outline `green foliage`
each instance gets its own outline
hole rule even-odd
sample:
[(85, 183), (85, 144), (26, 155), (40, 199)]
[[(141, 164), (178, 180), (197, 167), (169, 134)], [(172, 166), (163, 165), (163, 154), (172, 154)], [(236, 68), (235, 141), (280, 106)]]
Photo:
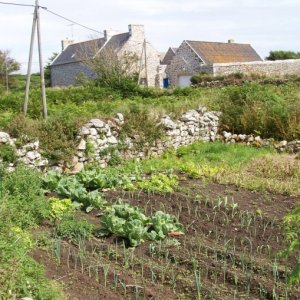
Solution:
[(232, 86), (222, 90), (222, 99), (217, 100), (215, 109), (222, 111), (221, 122), (221, 130), (228, 130), (232, 132), (249, 134), (254, 133), (258, 134), (265, 138), (271, 137), (280, 140), (285, 139), (290, 140), (299, 138), (300, 134), (300, 101), (299, 94), (293, 94), (293, 85), (288, 85), (277, 88), (271, 85), (260, 85), (256, 83), (249, 83), (242, 86)]
[(85, 220), (78, 220), (73, 217), (75, 216), (71, 216), (64, 218), (56, 227), (55, 234), (60, 237), (66, 238), (72, 240), (77, 241), (81, 239), (89, 239), (92, 235), (94, 227), (92, 224)]
[(14, 173), (6, 173), (0, 169), (0, 270), (0, 299), (19, 299), (23, 297), (31, 297), (34, 299), (65, 299), (60, 290), (46, 279), (42, 267), (32, 259), (29, 255), (34, 243), (29, 232), (31, 228), (36, 226), (50, 216), (50, 204), (41, 193), (41, 183), (40, 174), (36, 171), (19, 166)]
[(168, 234), (173, 233), (183, 234), (183, 228), (182, 224), (178, 223), (175, 217), (159, 211), (151, 218), (146, 217), (137, 207), (134, 207), (126, 203), (119, 201), (118, 203), (106, 208), (101, 219), (102, 231), (104, 234), (105, 232), (115, 234), (120, 237), (126, 238), (129, 242), (130, 246), (137, 246), (146, 240), (157, 240), (164, 239)]
[(145, 179), (141, 181), (138, 181), (137, 183), (133, 185), (129, 184), (128, 186), (124, 186), (125, 190), (126, 189), (132, 190), (141, 189), (148, 192), (165, 193), (170, 193), (174, 191), (178, 186), (178, 178), (176, 175), (172, 174), (166, 174), (168, 175), (161, 173), (157, 174), (151, 175), (150, 179)]
[(8, 144), (0, 144), (0, 158), (4, 161), (2, 162), (11, 163), (15, 163), (17, 158), (15, 148), (12, 146)]
[[(107, 183), (105, 176), (101, 176), (101, 172), (99, 175), (96, 170), (90, 170), (84, 171), (72, 176), (63, 175), (53, 172), (50, 173), (43, 178), (43, 187), (45, 190), (57, 192), (60, 197), (70, 198), (71, 200), (82, 204), (85, 209), (89, 212), (94, 208), (101, 208), (106, 205), (106, 201), (100, 193), (96, 190)], [(94, 191), (89, 191), (92, 189)]]
[[(176, 218), (173, 215), (167, 214), (161, 211), (157, 211), (151, 218), (150, 221), (154, 229), (155, 230), (150, 231), (151, 236), (156, 238), (153, 239), (161, 239), (165, 238), (168, 234), (180, 234), (184, 232), (184, 229), (182, 224), (178, 222)], [(153, 236), (153, 231), (156, 233)]]
[(40, 147), (44, 156), (55, 161), (61, 161), (59, 160), (69, 161), (73, 156), (76, 150), (77, 121), (73, 121), (69, 120), (62, 115), (45, 120), (39, 120), (35, 121), (25, 118), (24, 114), (18, 114), (11, 122), (9, 126), (9, 131), (12, 136), (17, 138), (29, 140), (33, 140), (37, 138), (40, 142)]
[[(3, 90), (5, 89), (8, 84), (10, 87), (11, 83), (11, 79), (10, 75), (11, 73), (19, 70), (20, 68), (20, 63), (19, 63), (14, 59), (9, 56), (9, 51), (5, 50), (7, 51), (0, 50), (0, 87), (3, 86)], [(0, 93), (1, 95), (1, 91), (0, 89)]]
[(149, 112), (141, 109), (138, 105), (131, 105), (129, 113), (125, 115), (125, 122), (122, 126), (120, 134), (121, 138), (127, 136), (134, 137), (137, 145), (138, 149), (143, 149), (151, 147), (157, 141), (164, 137), (164, 131), (162, 127), (159, 122), (159, 116), (149, 114)]
[(269, 56), (265, 59), (273, 61), (278, 60), (295, 59), (299, 59), (300, 57), (300, 52), (286, 51), (280, 50), (276, 50), (278, 51), (270, 51)]
[(64, 199), (50, 198), (49, 200), (51, 208), (50, 215), (54, 220), (61, 220), (65, 217), (74, 213), (74, 206), (72, 203), (71, 199)]
[(297, 263), (292, 273), (290, 274), (289, 281), (292, 285), (300, 282), (300, 203), (298, 203), (294, 209), (288, 214), (284, 217), (283, 221), (285, 232), (285, 238), (288, 245), (287, 249), (282, 253), (287, 257), (295, 256), (297, 260)]
[(44, 197), (41, 190), (42, 184), (39, 172), (37, 171), (20, 166), (16, 168), (15, 172), (5, 174), (2, 183), (2, 190), (3, 200), (9, 207), (10, 213), (8, 217), (13, 223), (22, 228), (36, 225), (49, 216), (50, 210), (50, 204)]

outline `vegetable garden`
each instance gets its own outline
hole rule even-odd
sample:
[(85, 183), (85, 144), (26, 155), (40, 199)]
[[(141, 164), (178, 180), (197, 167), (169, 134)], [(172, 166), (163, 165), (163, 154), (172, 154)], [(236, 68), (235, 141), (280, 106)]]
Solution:
[[(163, 157), (141, 162), (131, 162), (104, 170), (93, 166), (75, 175), (64, 175), (50, 173), (42, 178), (28, 170), (17, 170), (15, 175), (3, 174), (3, 182), (7, 197), (13, 196), (5, 216), (15, 226), (9, 235), (4, 224), (0, 229), (13, 241), (5, 247), (24, 246), (23, 258), (30, 267), (32, 258), (45, 269), (45, 274), (18, 268), (18, 264), (2, 264), (0, 270), (5, 276), (0, 279), (1, 299), (10, 299), (11, 295), (30, 296), (36, 299), (127, 299), (299, 299), (299, 204), (300, 198), (299, 193), (272, 193), (270, 166), (266, 175), (261, 176), (260, 188), (242, 180), (233, 182), (233, 175), (240, 176), (245, 168), (251, 178), (248, 166), (262, 158), (267, 161), (269, 155), (281, 159), (280, 164), (291, 157), (273, 154), (267, 150), (251, 149), (239, 145), (203, 144), (199, 143), (168, 153)], [(284, 178), (288, 169), (277, 167), (283, 182), (292, 185), (299, 181), (299, 162), (294, 160), (294, 174)], [(229, 166), (224, 159), (224, 151), (236, 157), (239, 150), (244, 152), (242, 165), (238, 159)], [(19, 207), (26, 210), (26, 199), (36, 199), (33, 207), (16, 215), (16, 197)], [(26, 277), (21, 283), (15, 282), (16, 278), (6, 271), (13, 267), (15, 274)], [(40, 289), (46, 282), (37, 281), (36, 277), (51, 280), (46, 293)], [(1, 235), (1, 252), (6, 240)], [(215, 164), (222, 165), (219, 160), (223, 161), (223, 166), (216, 170)], [(18, 195), (20, 190), (24, 196), (24, 203)], [(10, 262), (19, 260), (11, 254)], [(58, 288), (63, 291), (64, 295), (57, 293)], [(25, 279), (31, 284), (24, 286)], [(288, 160), (289, 173), (292, 167)], [(222, 170), (222, 178), (218, 176)]]

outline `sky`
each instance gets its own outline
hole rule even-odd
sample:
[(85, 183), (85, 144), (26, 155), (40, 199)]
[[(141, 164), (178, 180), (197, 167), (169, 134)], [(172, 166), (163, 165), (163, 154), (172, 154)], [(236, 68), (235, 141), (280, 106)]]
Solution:
[[(179, 47), (183, 40), (191, 40), (225, 42), (231, 39), (238, 43), (250, 43), (262, 58), (266, 57), (271, 50), (283, 50), (300, 51), (300, 41), (299, 37), (300, 29), (300, 0), (116, 0), (112, 1), (92, 0), (40, 0), (39, 5), (45, 7), (49, 10), (81, 24), (101, 32), (106, 29), (112, 29), (124, 32), (128, 31), (128, 24), (143, 24), (145, 28), (146, 38), (159, 52), (166, 52), (169, 47)], [(21, 73), (26, 73), (28, 60), (33, 13), (33, 7), (28, 7), (5, 5), (0, 2), (0, 50), (10, 50), (10, 56), (22, 64)], [(76, 41), (80, 41), (103, 36), (55, 16), (40, 8), (41, 35), (44, 65), (53, 53), (61, 51), (61, 41), (67, 37)], [(33, 59), (33, 72), (38, 71), (38, 62), (37, 45), (35, 45), (35, 51)], [(12, 3), (34, 5), (35, 0), (6, 0)]]

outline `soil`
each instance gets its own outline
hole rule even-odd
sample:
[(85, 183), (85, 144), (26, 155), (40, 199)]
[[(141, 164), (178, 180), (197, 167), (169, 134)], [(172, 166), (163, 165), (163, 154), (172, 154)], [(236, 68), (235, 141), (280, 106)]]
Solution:
[[(112, 202), (120, 198), (129, 203), (140, 207), (148, 215), (156, 211), (161, 210), (179, 217), (179, 221), (185, 225), (185, 234), (176, 238), (170, 237), (163, 241), (154, 243), (146, 242), (135, 248), (128, 248), (126, 242), (114, 236), (103, 238), (93, 238), (88, 241), (61, 241), (55, 252), (40, 248), (34, 251), (33, 257), (45, 266), (47, 277), (63, 284), (68, 299), (177, 299), (280, 299), (300, 299), (300, 287), (290, 287), (286, 284), (288, 271), (296, 264), (295, 259), (286, 260), (275, 255), (285, 248), (282, 230), (282, 218), (300, 201), (300, 197), (294, 197), (276, 194), (252, 192), (232, 185), (223, 185), (192, 179), (180, 178), (180, 191), (169, 194), (150, 194), (143, 192), (106, 191), (106, 198)], [(79, 213), (77, 218), (83, 218), (95, 225), (100, 224), (101, 211), (93, 210), (90, 214)], [(52, 230), (47, 225), (45, 231)]]

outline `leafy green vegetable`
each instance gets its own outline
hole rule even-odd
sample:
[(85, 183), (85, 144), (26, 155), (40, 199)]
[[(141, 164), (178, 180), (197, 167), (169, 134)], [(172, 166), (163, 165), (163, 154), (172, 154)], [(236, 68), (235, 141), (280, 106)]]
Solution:
[(146, 179), (141, 181), (139, 181), (135, 184), (129, 183), (124, 186), (124, 188), (128, 190), (132, 190), (141, 189), (148, 192), (166, 193), (170, 193), (174, 191), (178, 186), (178, 178), (176, 175), (172, 174), (168, 174), (168, 175), (161, 173), (150, 176), (150, 179)]
[(105, 233), (115, 234), (118, 236), (128, 239), (130, 245), (134, 247), (147, 240), (157, 240), (164, 239), (169, 234), (176, 233), (176, 235), (183, 234), (183, 225), (178, 222), (174, 216), (164, 213), (160, 211), (156, 212), (154, 216), (150, 218), (146, 217), (137, 207), (134, 207), (126, 203), (119, 201), (118, 203), (106, 208), (101, 220), (102, 228), (101, 233)]
[(51, 208), (50, 213), (51, 218), (52, 218), (55, 220), (60, 220), (67, 215), (73, 213), (74, 211), (74, 207), (72, 203), (71, 199), (64, 199), (50, 198), (49, 200)]

